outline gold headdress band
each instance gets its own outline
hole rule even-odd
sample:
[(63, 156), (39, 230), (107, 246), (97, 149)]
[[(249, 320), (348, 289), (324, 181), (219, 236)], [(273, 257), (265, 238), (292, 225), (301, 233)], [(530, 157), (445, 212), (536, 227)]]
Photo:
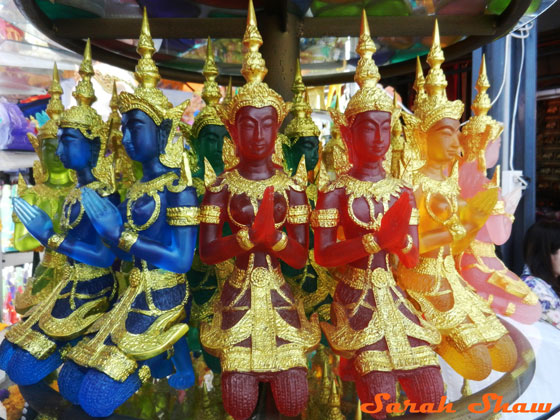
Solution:
[(446, 92), (447, 82), (441, 66), (444, 61), (444, 56), (440, 41), (438, 22), (436, 19), (434, 27), (432, 46), (428, 55), (427, 59), (430, 69), (422, 87), (423, 75), (421, 75), (421, 67), (417, 66), (417, 79), (415, 83), (417, 90), (418, 97), (415, 102), (414, 113), (415, 117), (419, 120), (419, 126), (425, 133), (429, 130), (433, 124), (445, 118), (449, 118), (459, 120), (464, 112), (464, 104), (459, 100), (449, 101)]
[(292, 87), (292, 92), (294, 93), (291, 112), (293, 113), (293, 118), (286, 127), (285, 134), (287, 137), (296, 141), (301, 137), (313, 136), (317, 137), (320, 135), (320, 131), (314, 122), (311, 117), (312, 109), (307, 100), (306, 94), (306, 90), (301, 73), (300, 61), (296, 60), (296, 73)]
[(486, 148), (490, 142), (496, 139), (503, 132), (503, 125), (487, 114), (491, 107), (491, 101), (487, 91), (490, 85), (486, 72), (485, 56), (483, 55), (476, 86), (477, 94), (471, 108), (474, 114), (462, 128), (463, 140), (463, 147), (465, 151), (465, 161), (472, 161), (478, 158), (480, 170), (486, 171), (485, 152)]
[(173, 141), (181, 118), (190, 101), (185, 101), (174, 108), (162, 92), (157, 88), (157, 84), (161, 78), (157, 67), (152, 57), (155, 49), (150, 31), (146, 9), (144, 7), (141, 32), (138, 43), (137, 51), (141, 57), (135, 69), (135, 77), (139, 83), (133, 94), (126, 92), (121, 93), (118, 100), (120, 112), (123, 114), (133, 109), (144, 111), (158, 126), (166, 119), (170, 119), (172, 124), (166, 144), (164, 153), (160, 154), (160, 161), (165, 165), (172, 168), (180, 168), (183, 161), (182, 156), (183, 146), (182, 141)]
[(241, 72), (247, 82), (238, 92), (228, 104), (221, 104), (218, 108), (218, 113), (222, 121), (230, 123), (234, 122), (237, 111), (241, 108), (248, 106), (259, 108), (270, 106), (274, 107), (277, 112), (278, 121), (282, 123), (290, 108), (289, 103), (285, 103), (281, 96), (267, 85), (263, 80), (268, 71), (259, 49), (263, 42), (262, 38), (258, 30), (256, 18), (252, 0), (249, 0), (249, 5), (247, 19), (247, 25), (243, 40), (246, 51), (244, 55)]
[(92, 64), (90, 40), (88, 39), (86, 43), (83, 59), (80, 66), (79, 71), (81, 78), (73, 94), (78, 104), (63, 112), (60, 122), (60, 128), (74, 128), (79, 130), (83, 136), (91, 140), (100, 137), (103, 143), (103, 136), (104, 125), (101, 118), (91, 106), (96, 100), (96, 98), (91, 80), (94, 74)]
[(202, 73), (206, 79), (202, 93), (202, 97), (206, 105), (200, 112), (195, 119), (192, 128), (192, 134), (193, 138), (198, 138), (201, 129), (208, 125), (217, 125), (224, 126), (216, 111), (216, 106), (219, 102), (221, 95), (218, 84), (215, 80), (218, 75), (218, 69), (215, 63), (213, 55), (212, 42), (210, 37), (208, 37), (206, 57)]

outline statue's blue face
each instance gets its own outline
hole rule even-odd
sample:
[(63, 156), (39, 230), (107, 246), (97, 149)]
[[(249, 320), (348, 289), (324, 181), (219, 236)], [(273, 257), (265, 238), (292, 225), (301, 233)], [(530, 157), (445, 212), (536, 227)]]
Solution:
[(143, 162), (149, 161), (159, 154), (158, 139), (158, 128), (153, 120), (147, 114), (138, 109), (134, 109), (123, 114), (122, 119), (123, 144), (126, 151), (130, 158), (136, 161)]
[(77, 128), (66, 128), (68, 127), (59, 129), (59, 139), (56, 154), (64, 166), (69, 169), (79, 170), (92, 167), (96, 164), (96, 159), (93, 159), (93, 151), (94, 141), (87, 139)]

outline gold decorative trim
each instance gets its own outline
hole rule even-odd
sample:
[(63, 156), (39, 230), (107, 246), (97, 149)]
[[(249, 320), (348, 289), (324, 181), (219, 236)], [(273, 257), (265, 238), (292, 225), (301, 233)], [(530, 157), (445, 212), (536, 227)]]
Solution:
[(339, 222), (339, 214), (338, 209), (335, 208), (331, 209), (315, 209), (311, 214), (311, 226), (314, 228), (322, 227), (323, 228), (332, 228), (337, 226)]
[(200, 215), (198, 207), (188, 207), (183, 206), (179, 207), (170, 207), (166, 209), (166, 215), (168, 224), (172, 226), (189, 226), (198, 225), (200, 220)]
[(200, 223), (215, 224), (219, 224), (221, 215), (221, 207), (214, 205), (203, 205), (200, 209)]
[(119, 238), (118, 247), (123, 250), (127, 252), (130, 252), (130, 250), (134, 244), (135, 244), (138, 239), (138, 235), (136, 232), (126, 229), (124, 229), (121, 234)]

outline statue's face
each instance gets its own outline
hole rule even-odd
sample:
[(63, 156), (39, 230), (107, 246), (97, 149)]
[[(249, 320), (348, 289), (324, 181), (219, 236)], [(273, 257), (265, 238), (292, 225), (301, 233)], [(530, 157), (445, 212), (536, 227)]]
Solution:
[(97, 160), (93, 158), (94, 150), (94, 142), (99, 140), (92, 141), (86, 138), (78, 129), (65, 127), (59, 130), (59, 139), (56, 154), (66, 169), (81, 170), (87, 168), (92, 168), (95, 164)]
[(444, 118), (433, 125), (427, 132), (427, 160), (438, 163), (451, 163), (460, 157), (461, 149), (459, 138), (460, 134), (459, 130), (460, 126), (460, 122), (458, 120), (449, 118)]
[(299, 163), (302, 155), (306, 156), (305, 157), (305, 162), (307, 171), (315, 169), (319, 159), (319, 141), (318, 137), (314, 136), (306, 136), (304, 137), (300, 137), (291, 148), (291, 152), (293, 155), (295, 166)]
[(41, 150), (43, 163), (48, 169), (49, 173), (62, 173), (67, 170), (57, 155), (58, 140), (55, 138), (50, 139), (45, 139), (42, 141)]
[(202, 158), (206, 158), (212, 165), (212, 166), (218, 175), (222, 172), (224, 164), (222, 158), (223, 138), (229, 135), (225, 126), (210, 124), (202, 128), (199, 133), (198, 138), (199, 152)]
[(133, 109), (123, 114), (122, 119), (123, 144), (126, 151), (130, 158), (136, 161), (143, 162), (149, 161), (159, 154), (158, 139), (158, 128), (152, 118), (142, 111), (137, 109)]
[(260, 108), (247, 106), (242, 108), (236, 113), (235, 124), (232, 135), (236, 144), (239, 157), (245, 160), (250, 161), (261, 160), (271, 156), (274, 152), (275, 142), (279, 126), (277, 114), (276, 110), (271, 106)]
[(352, 124), (351, 129), (351, 142), (354, 158), (358, 161), (376, 161), (383, 160), (390, 146), (391, 132), (391, 113), (383, 111), (366, 111), (357, 115)]

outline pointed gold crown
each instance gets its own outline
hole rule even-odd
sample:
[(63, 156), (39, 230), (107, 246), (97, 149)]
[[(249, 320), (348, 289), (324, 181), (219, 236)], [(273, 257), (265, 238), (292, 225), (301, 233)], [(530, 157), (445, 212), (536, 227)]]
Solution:
[(243, 40), (245, 51), (241, 72), (247, 83), (241, 88), (229, 104), (221, 104), (218, 108), (221, 119), (225, 122), (233, 123), (238, 110), (244, 107), (249, 106), (260, 108), (271, 106), (276, 109), (279, 123), (283, 121), (288, 112), (290, 107), (288, 103), (285, 103), (281, 96), (267, 85), (263, 80), (268, 71), (259, 49), (263, 42), (262, 38), (257, 27), (257, 22), (252, 0), (249, 0), (249, 4), (246, 29)]
[(218, 75), (218, 69), (215, 63), (213, 53), (211, 38), (209, 36), (208, 38), (206, 57), (202, 73), (206, 79), (202, 93), (202, 97), (206, 104), (206, 105), (200, 112), (195, 119), (192, 128), (192, 134), (194, 138), (198, 138), (201, 129), (208, 125), (217, 125), (224, 126), (216, 111), (216, 106), (219, 102), (221, 95), (219, 87), (215, 80)]
[(413, 89), (415, 90), (416, 94), (414, 102), (412, 109), (414, 111), (418, 106), (422, 102), (426, 99), (426, 95), (424, 87), (425, 83), (425, 80), (420, 60), (419, 55), (416, 58), (416, 77), (414, 82)]
[[(47, 106), (46, 112), (50, 119), (43, 125), (39, 128), (37, 138), (39, 141), (38, 147), (40, 150), (40, 142), (45, 139), (57, 138), (58, 124), (64, 111), (64, 108), (60, 99), (63, 92), (61, 87), (57, 65), (54, 62), (52, 82), (48, 91), (51, 97)], [(39, 153), (35, 144), (33, 145), (39, 155)]]
[(96, 100), (95, 94), (91, 80), (94, 74), (92, 63), (90, 40), (88, 39), (86, 43), (83, 59), (80, 66), (79, 71), (81, 78), (73, 94), (78, 104), (63, 112), (61, 117), (59, 126), (62, 128), (72, 128), (79, 129), (83, 136), (91, 140), (97, 137), (103, 138), (104, 125), (102, 119), (91, 106)]
[(232, 82), (232, 78), (230, 75), (229, 79), (228, 84), (226, 91), (226, 94), (222, 102), (222, 105), (227, 106), (230, 104), (233, 98), (233, 91)]
[(491, 107), (491, 101), (487, 91), (490, 86), (486, 71), (485, 55), (483, 55), (476, 86), (477, 94), (471, 107), (473, 114), (462, 128), (462, 145), (465, 152), (465, 161), (473, 161), (479, 158), (479, 165), (481, 170), (485, 170), (485, 150), (489, 143), (497, 138), (503, 132), (503, 125), (487, 114)]
[(113, 130), (120, 131), (121, 123), (121, 116), (118, 110), (118, 97), (116, 85), (116, 81), (114, 79), (113, 84), (112, 95), (109, 104), (111, 111), (109, 118), (111, 125), (110, 129)]
[(344, 112), (348, 126), (352, 124), (355, 117), (360, 113), (370, 111), (381, 111), (392, 112), (393, 105), (391, 100), (382, 88), (377, 85), (380, 79), (379, 71), (372, 57), (377, 50), (370, 34), (370, 30), (365, 10), (363, 10), (361, 24), (360, 35), (356, 51), (360, 56), (354, 78), (355, 82), (359, 85), (359, 89), (350, 100)]
[(317, 137), (320, 135), (320, 131), (311, 117), (312, 109), (308, 102), (306, 92), (306, 88), (303, 82), (301, 72), (300, 61), (296, 60), (296, 73), (292, 87), (292, 92), (294, 93), (291, 111), (293, 115), (293, 118), (287, 126), (284, 134), (290, 139), (294, 139), (294, 143), (301, 137), (313, 136)]
[(160, 154), (160, 161), (165, 165), (172, 168), (179, 168), (182, 164), (182, 141), (173, 141), (182, 116), (190, 101), (185, 101), (176, 107), (173, 107), (161, 90), (157, 89), (157, 84), (161, 78), (157, 67), (152, 57), (155, 51), (154, 43), (151, 36), (146, 9), (144, 7), (141, 31), (136, 52), (141, 56), (135, 69), (135, 77), (139, 84), (133, 94), (126, 92), (120, 92), (118, 100), (119, 111), (123, 114), (133, 109), (137, 109), (147, 114), (158, 127), (166, 119), (171, 120), (172, 124), (166, 144), (164, 153)]
[[(430, 69), (422, 87), (422, 83), (423, 75), (419, 78), (421, 71), (417, 73), (417, 80), (415, 84), (417, 89), (418, 97), (415, 103), (414, 116), (420, 120), (420, 127), (425, 133), (434, 124), (444, 118), (460, 119), (464, 111), (464, 105), (460, 100), (448, 101), (446, 90), (447, 84), (446, 78), (441, 66), (444, 61), (444, 56), (440, 41), (438, 22), (436, 19), (434, 27), (432, 46), (428, 55), (427, 59)], [(425, 89), (425, 93), (421, 92)]]

